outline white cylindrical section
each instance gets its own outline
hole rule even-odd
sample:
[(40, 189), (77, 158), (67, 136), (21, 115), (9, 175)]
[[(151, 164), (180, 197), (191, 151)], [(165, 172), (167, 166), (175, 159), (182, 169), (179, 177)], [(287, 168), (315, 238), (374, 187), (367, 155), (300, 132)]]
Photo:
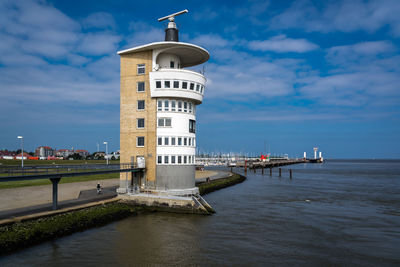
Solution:
[(151, 97), (162, 97), (185, 98), (195, 100), (198, 105), (202, 102), (205, 88), (206, 78), (201, 74), (193, 71), (178, 69), (160, 69), (162, 70), (150, 72), (150, 87)]
[(305, 151), (303, 155), (305, 155), (302, 157), (306, 158), (306, 152)]
[(314, 150), (314, 159), (318, 158), (317, 157), (317, 150)]
[(319, 152), (319, 158), (322, 158), (322, 152)]
[(179, 69), (180, 67), (180, 59), (177, 55), (165, 53), (160, 53), (162, 54), (158, 55), (156, 62), (157, 65), (158, 63), (159, 68), (164, 69)]

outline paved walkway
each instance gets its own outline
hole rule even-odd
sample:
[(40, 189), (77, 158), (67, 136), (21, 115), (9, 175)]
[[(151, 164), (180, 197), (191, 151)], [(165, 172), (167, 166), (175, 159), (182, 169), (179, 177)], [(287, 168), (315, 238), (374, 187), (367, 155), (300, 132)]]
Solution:
[[(0, 219), (35, 213), (48, 210), (51, 210), (52, 196), (52, 185), (44, 185), (42, 186), (36, 186), (22, 187), (7, 189), (0, 189)], [(91, 181), (59, 184), (58, 196), (59, 206), (60, 208), (67, 207), (114, 197), (116, 194), (116, 190), (119, 186), (119, 178), (115, 179), (95, 180)], [(204, 171), (196, 171), (196, 182), (202, 182), (209, 178), (212, 180), (229, 176), (230, 172), (211, 170), (206, 170)], [(103, 189), (103, 194), (97, 196), (96, 187), (98, 181), (101, 184)]]
[[(52, 202), (52, 185), (44, 185), (42, 186), (34, 186), (5, 189), (0, 189), (0, 211), (15, 209), (43, 204)], [(113, 179), (97, 180), (82, 182), (59, 184), (58, 196), (58, 200), (61, 201), (69, 200), (78, 198), (81, 191), (95, 189), (98, 181), (104, 187), (111, 187), (119, 185), (119, 178)]]

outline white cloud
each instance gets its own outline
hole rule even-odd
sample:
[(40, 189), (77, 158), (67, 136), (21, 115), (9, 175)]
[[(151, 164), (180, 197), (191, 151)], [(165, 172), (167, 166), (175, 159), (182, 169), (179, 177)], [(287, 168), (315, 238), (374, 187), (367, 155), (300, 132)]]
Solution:
[(288, 38), (284, 35), (280, 35), (269, 39), (270, 40), (258, 41), (253, 41), (249, 42), (249, 48), (253, 50), (266, 51), (271, 51), (279, 53), (293, 52), (300, 53), (308, 52), (319, 48), (317, 45), (305, 39), (296, 39)]
[(112, 30), (116, 28), (116, 24), (114, 19), (112, 15), (108, 13), (104, 12), (97, 12), (91, 14), (83, 20), (83, 26), (86, 28), (94, 28), (107, 29)]
[(78, 48), (80, 52), (84, 53), (88, 55), (104, 55), (114, 53), (117, 51), (118, 44), (121, 40), (121, 37), (113, 33), (101, 32), (99, 33), (87, 33), (82, 35), (81, 43)]
[(398, 15), (400, 12), (400, 2), (396, 0), (371, 0), (367, 1), (353, 0), (344, 0), (320, 3), (318, 5), (309, 0), (297, 0), (290, 7), (280, 14), (274, 17), (270, 21), (270, 29), (283, 29), (294, 28), (303, 29), (307, 31), (328, 32), (336, 31), (351, 32), (361, 30), (371, 33), (376, 31), (388, 25), (390, 26), (390, 32), (395, 36), (400, 36), (400, 18)]
[[(0, 62), (1, 66), (0, 79), (0, 89), (1, 93), (0, 104), (1, 113), (5, 112), (11, 102), (16, 110), (24, 110), (29, 109), (29, 116), (18, 114), (20, 120), (28, 120), (27, 117), (33, 120), (41, 120), (45, 117), (50, 118), (63, 118), (67, 107), (74, 107), (71, 114), (78, 110), (83, 111), (88, 108), (93, 108), (98, 111), (98, 105), (115, 105), (116, 111), (113, 116), (118, 113), (119, 95), (119, 62), (116, 50), (121, 37), (112, 31), (100, 31), (88, 34), (83, 33), (80, 23), (70, 18), (55, 8), (50, 6), (45, 1), (1, 1), (0, 6), (0, 39)], [(54, 116), (43, 116), (43, 107), (47, 107)], [(100, 16), (96, 15), (87, 17), (93, 19), (85, 21), (86, 25), (95, 23), (93, 17)], [(95, 117), (90, 111), (86, 116), (97, 121), (102, 120)]]

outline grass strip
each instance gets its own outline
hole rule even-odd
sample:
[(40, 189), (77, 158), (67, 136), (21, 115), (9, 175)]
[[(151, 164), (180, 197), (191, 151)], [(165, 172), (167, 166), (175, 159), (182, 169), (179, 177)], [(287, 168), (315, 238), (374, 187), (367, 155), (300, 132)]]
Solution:
[(212, 180), (209, 182), (202, 182), (196, 185), (199, 189), (200, 195), (204, 195), (211, 192), (227, 187), (240, 183), (241, 183), (246, 180), (246, 177), (238, 174), (234, 174), (231, 176), (226, 178), (216, 179), (217, 180)]
[(135, 215), (141, 208), (122, 203), (108, 203), (110, 204), (101, 205), (88, 208), (71, 212), (24, 222), (4, 226), (0, 227), (0, 254), (3, 254), (40, 243), (49, 240), (64, 236), (90, 228), (100, 226), (116, 220), (124, 218), (131, 215)]
[[(108, 179), (115, 179), (120, 177), (120, 173), (112, 173), (108, 174), (103, 174), (84, 176), (69, 177), (63, 178), (60, 180), (60, 184), (79, 182)], [(48, 179), (39, 179), (35, 180), (14, 181), (6, 182), (0, 182), (0, 189), (4, 189), (21, 187), (30, 186), (51, 185), (52, 184), (50, 180)]]

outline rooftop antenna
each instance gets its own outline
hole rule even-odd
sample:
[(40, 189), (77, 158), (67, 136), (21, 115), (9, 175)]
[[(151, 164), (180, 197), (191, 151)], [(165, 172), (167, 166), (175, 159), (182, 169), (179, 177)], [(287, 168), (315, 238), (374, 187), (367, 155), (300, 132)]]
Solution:
[(169, 21), (167, 28), (165, 30), (165, 41), (170, 41), (179, 42), (178, 34), (178, 30), (176, 26), (175, 20), (175, 16), (182, 15), (180, 14), (188, 13), (188, 10), (186, 9), (169, 15), (158, 19), (159, 22), (163, 21), (168, 19)]

